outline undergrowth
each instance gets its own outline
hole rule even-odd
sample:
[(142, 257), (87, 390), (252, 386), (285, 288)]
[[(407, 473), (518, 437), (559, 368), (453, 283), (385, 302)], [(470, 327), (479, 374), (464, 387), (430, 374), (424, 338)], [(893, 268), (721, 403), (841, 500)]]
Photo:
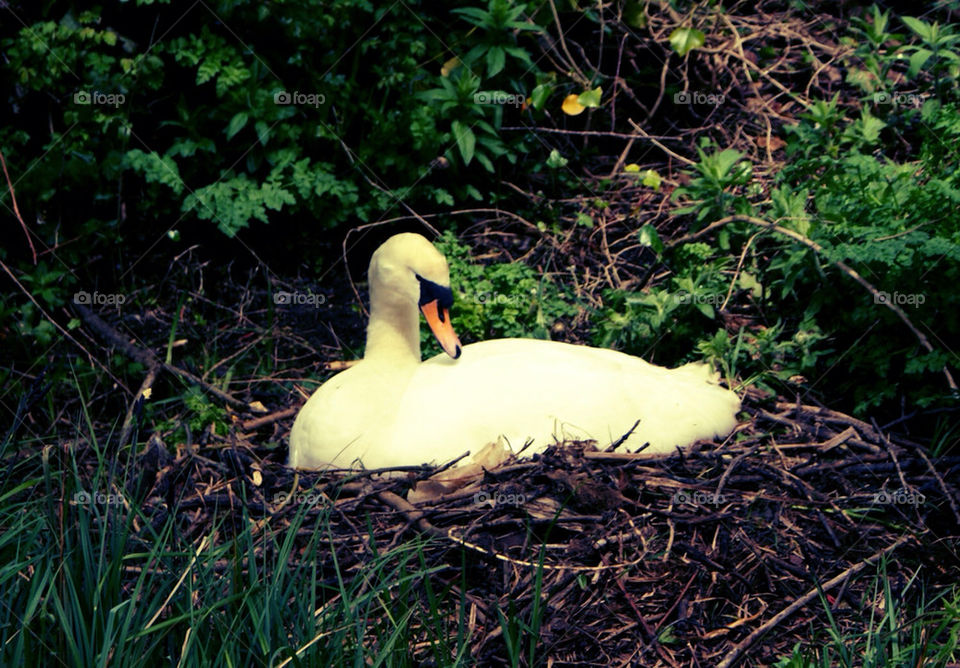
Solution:
[[(419, 641), (430, 644), (436, 665), (468, 665), (469, 630), (464, 621), (464, 602), (446, 586), (430, 586), (433, 575), (450, 567), (425, 562), (422, 538), (384, 547), (371, 542), (369, 558), (348, 572), (328, 567), (327, 524), (334, 499), (310, 498), (290, 522), (274, 526), (269, 517), (251, 518), (246, 511), (248, 499), (236, 504), (236, 514), (196, 533), (180, 512), (146, 516), (139, 507), (148, 488), (140, 488), (139, 462), (129, 450), (111, 454), (109, 444), (78, 432), (76, 445), (48, 447), (5, 468), (0, 490), (0, 664), (13, 665), (155, 666), (168, 664), (221, 666), (302, 664), (319, 665), (365, 664), (396, 666), (414, 665), (412, 649)], [(79, 466), (74, 453), (85, 446), (94, 450), (99, 463), (91, 477)], [(305, 511), (319, 503), (322, 509), (314, 521), (305, 524)], [(171, 497), (172, 509), (182, 501)]]
[[(955, 395), (944, 378), (960, 369), (952, 342), (960, 328), (960, 185), (955, 148), (960, 144), (960, 35), (947, 2), (918, 17), (858, 6), (823, 28), (840, 46), (822, 62), (809, 53), (787, 61), (778, 35), (754, 45), (738, 68), (717, 66), (714, 56), (737, 57), (726, 22), (736, 10), (709, 3), (560, 6), (497, 0), (444, 9), (348, 2), (200, 3), (184, 21), (162, 1), (92, 7), (73, 2), (3, 3), (0, 41), (5, 104), (15, 122), (0, 128), (0, 146), (12, 177), (0, 200), (12, 212), (14, 188), (26, 222), (11, 222), (0, 256), (11, 287), (0, 295), (0, 403), (12, 418), (0, 451), (0, 658), (3, 665), (280, 665), (301, 648), (319, 664), (413, 665), (412, 644), (427, 642), (437, 665), (470, 665), (467, 593), (433, 585), (433, 575), (448, 566), (427, 561), (421, 539), (372, 547), (367, 561), (323, 570), (328, 514), (280, 527), (242, 511), (202, 533), (191, 533), (177, 497), (159, 521), (142, 513), (132, 453), (155, 434), (186, 450), (236, 432), (234, 410), (181, 377), (161, 376), (149, 400), (135, 405), (132, 445), (116, 446), (126, 409), (148, 369), (111, 343), (103, 348), (75, 306), (90, 306), (131, 340), (224, 392), (242, 392), (249, 405), (288, 406), (292, 387), (316, 381), (322, 359), (360, 355), (362, 313), (342, 285), (329, 289), (331, 261), (316, 248), (359, 222), (472, 205), (508, 207), (530, 225), (510, 229), (533, 247), (530, 263), (478, 260), (450, 222), (437, 243), (449, 260), (455, 294), (454, 323), (465, 343), (499, 337), (576, 338), (671, 365), (702, 357), (719, 366), (728, 382), (801, 402), (833, 405), (895, 425), (913, 415), (934, 456), (956, 447)], [(919, 578), (893, 597), (882, 563), (861, 633), (840, 630), (798, 647), (779, 666), (912, 665), (925, 656), (940, 665), (957, 660), (958, 591), (928, 597)], [(286, 279), (257, 258), (248, 274), (233, 274), (233, 252), (250, 239), (246, 250), (278, 247), (273, 267), (317, 276), (331, 302), (281, 309), (271, 298)], [(696, 105), (658, 107), (707, 84), (734, 93), (753, 87), (777, 113), (732, 112), (720, 122)], [(527, 617), (497, 609), (506, 655), (517, 666), (537, 663), (538, 606)], [(673, 138), (655, 163), (631, 164), (635, 117)], [(613, 232), (622, 232), (631, 266), (618, 282), (595, 270)], [(778, 62), (812, 82), (803, 93), (769, 85)], [(95, 475), (82, 474), (75, 457), (79, 450), (96, 453)], [(783, 15), (807, 22), (814, 15), (794, 6)], [(553, 41), (557, 23), (574, 49)], [(274, 450), (283, 448), (280, 431), (266, 438)], [(425, 354), (440, 352), (423, 329)], [(732, 132), (740, 123), (764, 142)], [(843, 264), (855, 270), (876, 292), (855, 281)], [(39, 248), (35, 261), (23, 235)]]

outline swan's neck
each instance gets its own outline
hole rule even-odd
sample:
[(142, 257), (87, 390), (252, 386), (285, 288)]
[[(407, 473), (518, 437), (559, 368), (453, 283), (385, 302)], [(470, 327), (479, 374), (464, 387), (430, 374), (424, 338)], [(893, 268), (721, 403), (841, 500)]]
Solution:
[(380, 298), (375, 294), (371, 294), (371, 312), (367, 332), (366, 345), (364, 355), (364, 360), (388, 360), (394, 367), (404, 364), (416, 365), (420, 363), (419, 313), (415, 306), (407, 302), (398, 303), (392, 300)]

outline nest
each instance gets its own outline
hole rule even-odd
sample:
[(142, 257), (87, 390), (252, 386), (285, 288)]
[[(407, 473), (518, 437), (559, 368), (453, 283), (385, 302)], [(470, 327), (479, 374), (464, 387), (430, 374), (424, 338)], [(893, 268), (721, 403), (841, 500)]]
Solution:
[[(954, 550), (960, 521), (956, 480), (960, 456), (933, 457), (918, 446), (848, 416), (818, 407), (779, 403), (769, 408), (746, 407), (754, 417), (723, 444), (699, 443), (687, 451), (657, 457), (596, 451), (588, 442), (555, 446), (532, 459), (508, 462), (462, 488), (414, 506), (405, 498), (412, 486), (435, 471), (413, 470), (390, 476), (356, 472), (296, 473), (282, 465), (283, 453), (236, 441), (179, 453), (174, 461), (156, 441), (138, 457), (143, 514), (159, 524), (175, 511), (185, 538), (195, 541), (241, 516), (270, 519), (270, 530), (280, 536), (295, 516), (303, 519), (290, 560), (301, 558), (300, 548), (314, 538), (313, 520), (324, 513), (329, 526), (318, 570), (354, 578), (374, 553), (422, 537), (423, 559), (434, 571), (434, 586), (456, 592), (465, 610), (450, 610), (454, 629), (458, 614), (468, 620), (470, 656), (483, 665), (508, 662), (501, 612), (538, 624), (537, 656), (554, 665), (733, 665), (743, 661), (770, 663), (835, 624), (840, 630), (861, 628), (872, 607), (884, 605), (872, 589), (881, 570), (897, 597), (918, 568), (932, 590), (953, 586), (959, 577)], [(434, 655), (425, 642), (409, 648), (414, 660), (428, 663)], [(306, 658), (310, 639), (290, 639)]]

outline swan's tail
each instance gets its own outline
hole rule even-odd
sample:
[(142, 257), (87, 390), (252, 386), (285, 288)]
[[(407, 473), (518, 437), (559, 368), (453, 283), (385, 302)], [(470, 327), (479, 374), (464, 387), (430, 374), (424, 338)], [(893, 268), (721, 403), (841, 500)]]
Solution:
[(621, 450), (634, 450), (649, 439), (650, 445), (644, 451), (651, 454), (669, 452), (678, 447), (685, 447), (698, 440), (722, 438), (729, 434), (737, 424), (736, 416), (740, 408), (740, 399), (734, 392), (719, 385), (719, 373), (707, 364), (696, 362), (668, 371), (666, 376), (660, 378), (655, 388), (647, 388), (648, 394), (642, 401), (646, 410), (641, 411), (638, 405), (638, 413), (644, 417), (638, 430), (638, 438), (631, 438)]

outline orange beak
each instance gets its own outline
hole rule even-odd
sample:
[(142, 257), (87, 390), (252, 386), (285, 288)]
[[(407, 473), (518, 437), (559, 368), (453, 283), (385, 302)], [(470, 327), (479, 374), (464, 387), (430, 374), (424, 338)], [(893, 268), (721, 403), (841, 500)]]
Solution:
[(438, 300), (434, 300), (421, 305), (420, 308), (432, 332), (443, 349), (450, 357), (457, 359), (461, 353), (461, 344), (452, 326), (448, 308), (440, 308)]

